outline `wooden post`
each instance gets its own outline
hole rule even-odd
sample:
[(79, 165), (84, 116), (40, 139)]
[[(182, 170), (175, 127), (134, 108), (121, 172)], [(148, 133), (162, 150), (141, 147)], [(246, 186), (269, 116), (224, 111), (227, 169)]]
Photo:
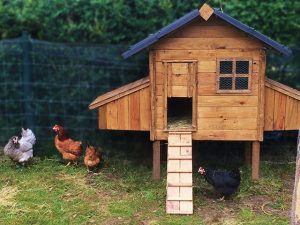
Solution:
[(252, 143), (247, 141), (246, 143), (245, 141), (244, 148), (244, 158), (246, 166), (251, 166), (251, 159), (252, 161), (251, 150), (252, 146), (251, 145)]
[(22, 65), (22, 83), (23, 87), (22, 91), (23, 91), (24, 100), (22, 104), (23, 112), (25, 114), (23, 123), (23, 127), (30, 127), (32, 130), (34, 127), (34, 122), (33, 113), (31, 108), (32, 98), (32, 67), (31, 49), (32, 51), (31, 40), (29, 35), (26, 31), (22, 33), (21, 42), (22, 54), (23, 58)]
[(255, 141), (253, 142), (252, 143), (252, 180), (257, 180), (259, 179), (259, 175), (260, 159), (260, 143), (259, 141)]
[(154, 141), (153, 144), (153, 171), (152, 176), (153, 180), (159, 180), (160, 178), (160, 149), (161, 151), (160, 146), (160, 141)]
[(293, 198), (291, 214), (291, 224), (294, 225), (300, 224), (300, 129), (298, 133), (297, 152), (296, 165), (295, 182), (294, 187)]

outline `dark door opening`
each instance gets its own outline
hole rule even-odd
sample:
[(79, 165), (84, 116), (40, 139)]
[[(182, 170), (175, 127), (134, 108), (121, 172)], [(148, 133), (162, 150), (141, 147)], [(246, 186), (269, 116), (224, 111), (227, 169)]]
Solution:
[(192, 117), (193, 113), (192, 106), (192, 98), (180, 97), (170, 97), (172, 98), (167, 98), (167, 128), (171, 130), (173, 130), (192, 129)]

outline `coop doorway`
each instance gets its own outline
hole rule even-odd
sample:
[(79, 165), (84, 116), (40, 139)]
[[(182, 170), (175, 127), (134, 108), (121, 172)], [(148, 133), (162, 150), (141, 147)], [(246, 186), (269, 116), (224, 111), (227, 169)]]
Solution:
[(167, 129), (170, 130), (189, 130), (193, 129), (193, 101), (192, 97), (168, 97), (167, 100)]

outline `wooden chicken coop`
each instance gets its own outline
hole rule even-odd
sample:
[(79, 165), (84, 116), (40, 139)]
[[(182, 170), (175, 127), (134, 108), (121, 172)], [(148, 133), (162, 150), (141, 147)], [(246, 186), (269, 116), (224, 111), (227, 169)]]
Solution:
[(295, 130), (300, 128), (300, 92), (266, 77), (266, 48), (287, 56), (292, 53), (289, 49), (219, 10), (204, 4), (198, 9), (194, 10), (129, 48), (123, 55), (125, 59), (145, 49), (149, 49), (149, 75), (139, 80), (97, 97), (90, 105), (89, 109), (97, 109), (99, 113), (99, 129), (146, 131), (150, 133), (150, 138), (153, 143), (153, 177), (157, 180), (160, 176), (160, 141), (168, 140), (167, 193), (167, 212), (188, 214), (193, 212), (192, 195), (192, 140), (239, 141), (245, 141), (245, 154), (252, 163), (252, 179), (259, 179), (260, 144), (264, 137), (264, 131), (287, 130)]

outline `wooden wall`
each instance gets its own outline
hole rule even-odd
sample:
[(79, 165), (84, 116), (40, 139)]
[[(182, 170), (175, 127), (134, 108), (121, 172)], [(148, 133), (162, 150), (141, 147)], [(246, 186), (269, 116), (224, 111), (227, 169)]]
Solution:
[(145, 88), (129, 94), (99, 107), (99, 129), (123, 130), (146, 131), (150, 131), (150, 123), (151, 119), (150, 110), (150, 87)]
[(282, 130), (298, 130), (300, 127), (300, 100), (283, 93), (270, 87), (266, 87), (265, 102), (265, 124), (264, 129), (265, 131)]
[[(154, 105), (152, 115), (154, 119), (151, 131), (151, 139), (163, 140), (167, 140), (167, 133), (163, 127), (164, 116), (166, 116), (164, 105), (164, 78), (165, 74), (164, 61), (173, 60), (197, 60), (197, 66), (196, 80), (197, 86), (197, 129), (193, 134), (193, 140), (262, 140), (263, 136), (263, 104), (263, 100), (262, 96), (264, 85), (265, 56), (261, 43), (249, 37), (244, 33), (229, 25), (215, 18), (211, 18), (206, 22), (200, 18), (152, 46), (152, 49), (149, 56), (150, 60), (150, 80), (152, 85), (152, 101)], [(216, 75), (218, 58), (248, 58), (252, 60), (251, 93), (243, 94), (220, 94), (216, 93), (216, 85), (217, 79)]]

